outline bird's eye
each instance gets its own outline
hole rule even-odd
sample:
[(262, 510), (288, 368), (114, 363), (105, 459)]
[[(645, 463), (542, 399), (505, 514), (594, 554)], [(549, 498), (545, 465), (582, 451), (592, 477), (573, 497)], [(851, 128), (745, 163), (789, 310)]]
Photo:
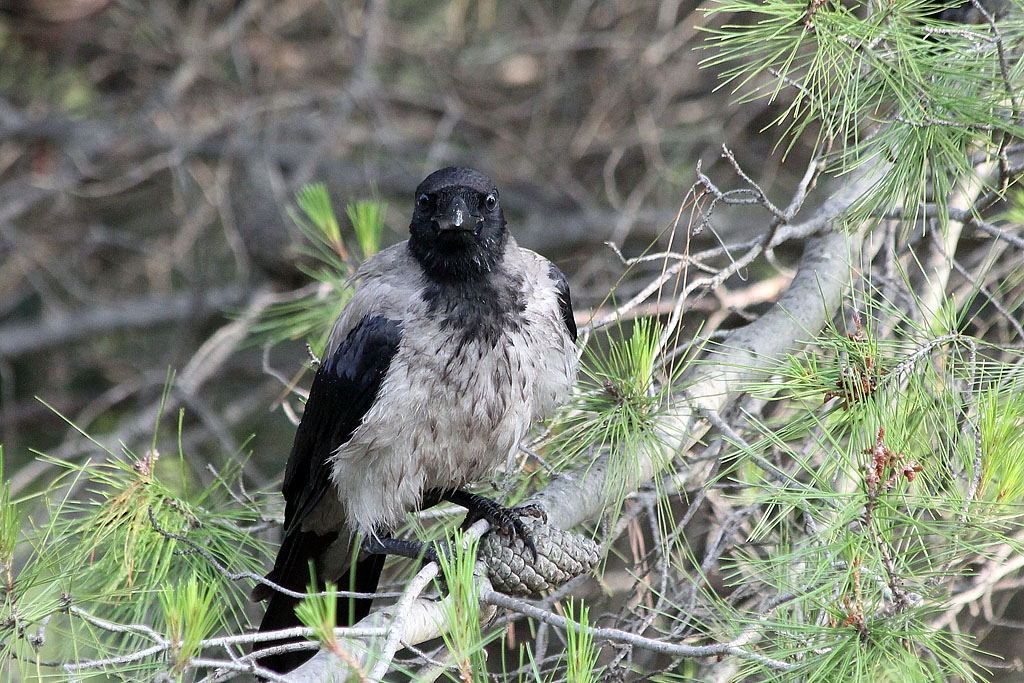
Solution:
[(425, 210), (429, 208), (430, 204), (430, 198), (426, 193), (418, 195), (416, 202), (417, 207), (421, 210)]
[(496, 192), (492, 192), (484, 198), (484, 207), (489, 211), (493, 211), (497, 207), (498, 203), (498, 198)]

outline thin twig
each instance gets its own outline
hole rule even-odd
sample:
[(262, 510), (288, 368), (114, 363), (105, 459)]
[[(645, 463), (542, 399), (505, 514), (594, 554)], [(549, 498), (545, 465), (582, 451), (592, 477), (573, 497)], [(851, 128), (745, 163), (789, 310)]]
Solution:
[(151, 524), (156, 532), (168, 538), (181, 542), (188, 546), (188, 550), (174, 550), (175, 555), (197, 554), (201, 556), (228, 579), (233, 581), (248, 579), (268, 587), (287, 596), (297, 598), (334, 596), (348, 598), (377, 598), (398, 597), (402, 593), (386, 593), (346, 591), (340, 590), (311, 593), (291, 590), (272, 581), (261, 575), (247, 571), (232, 572), (214, 558), (210, 552), (184, 536), (162, 528), (156, 520), (153, 506), (149, 506), (149, 515)]
[[(788, 671), (794, 669), (796, 665), (771, 658), (743, 648), (756, 634), (756, 630), (752, 628), (745, 631), (738, 637), (728, 642), (702, 646), (694, 646), (670, 643), (648, 638), (614, 628), (592, 627), (588, 630), (594, 637), (636, 646), (654, 652), (692, 658), (705, 657), (715, 657), (729, 654), (751, 660), (777, 671)], [(537, 620), (563, 629), (572, 628), (578, 631), (580, 627), (579, 622), (572, 622), (558, 615), (536, 607), (528, 602), (493, 591), (483, 592), (480, 597), (483, 602), (518, 612)]]

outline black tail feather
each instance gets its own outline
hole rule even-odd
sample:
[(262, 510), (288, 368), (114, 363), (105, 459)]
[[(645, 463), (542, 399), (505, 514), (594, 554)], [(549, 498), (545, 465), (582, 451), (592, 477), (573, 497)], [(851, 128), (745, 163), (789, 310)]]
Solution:
[[(309, 560), (329, 545), (325, 538), (309, 533), (297, 533), (285, 539), (279, 558), (279, 563), (267, 578), (294, 591), (304, 591), (310, 583)], [(289, 596), (261, 585), (252, 592), (255, 598), (269, 597), (265, 614), (259, 628), (263, 632), (294, 627), (303, 625), (294, 612), (301, 599)], [(354, 573), (349, 570), (335, 580), (338, 589), (369, 593), (376, 591), (385, 559), (384, 555), (368, 555), (354, 563)], [(316, 650), (299, 650), (258, 658), (259, 665), (277, 673), (286, 673), (296, 668), (312, 657)], [(353, 625), (369, 613), (373, 600), (338, 597), (337, 602), (338, 625)], [(302, 641), (301, 637), (259, 643), (257, 648), (261, 649)], [(323, 581), (318, 576), (314, 590), (324, 590)], [(281, 562), (282, 557), (289, 561)]]

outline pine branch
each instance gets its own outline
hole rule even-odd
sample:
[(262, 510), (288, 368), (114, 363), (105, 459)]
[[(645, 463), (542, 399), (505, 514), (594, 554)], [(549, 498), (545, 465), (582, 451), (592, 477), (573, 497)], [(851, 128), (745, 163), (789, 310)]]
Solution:
[[(702, 416), (707, 412), (720, 414), (736, 399), (738, 390), (820, 331), (837, 307), (849, 284), (849, 266), (857, 263), (863, 237), (861, 233), (851, 235), (839, 231), (808, 241), (798, 272), (786, 293), (774, 308), (757, 320), (729, 334), (704, 361), (682, 377), (679, 384), (686, 387), (659, 426), (666, 435), (664, 452), (644, 455), (634, 471), (634, 486), (645, 483), (657, 474), (657, 463), (670, 461), (675, 454), (689, 449), (712, 425)], [(587, 466), (559, 477), (531, 500), (544, 508), (551, 524), (566, 529), (601, 515), (607, 504), (607, 474), (610, 468), (610, 458), (606, 453)], [(851, 203), (874, 182), (874, 175), (860, 174), (840, 195)], [(831, 201), (807, 223), (831, 223), (841, 212), (842, 207)]]

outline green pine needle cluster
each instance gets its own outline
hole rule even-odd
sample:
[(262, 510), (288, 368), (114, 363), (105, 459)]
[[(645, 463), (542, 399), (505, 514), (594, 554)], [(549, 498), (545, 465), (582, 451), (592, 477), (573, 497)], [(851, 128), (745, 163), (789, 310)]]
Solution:
[(303, 186), (296, 194), (297, 209), (289, 208), (289, 215), (302, 234), (305, 242), (298, 249), (300, 257), (299, 268), (317, 284), (314, 290), (302, 289), (294, 299), (274, 303), (265, 311), (261, 322), (253, 328), (253, 334), (264, 341), (275, 343), (288, 339), (306, 339), (313, 348), (322, 348), (332, 325), (351, 295), (351, 281), (362, 261), (380, 251), (386, 215), (386, 203), (374, 200), (358, 200), (348, 203), (346, 210), (352, 229), (351, 237), (346, 237), (335, 214), (328, 191), (321, 182)]
[(217, 608), (219, 601), (215, 585), (200, 586), (195, 576), (191, 576), (183, 585), (168, 586), (160, 595), (160, 601), (166, 626), (165, 634), (172, 645), (170, 656), (172, 674), (180, 677), (191, 660), (199, 654), (201, 642), (213, 632), (218, 622)]
[(343, 650), (334, 633), (338, 625), (337, 618), (337, 597), (330, 594), (338, 589), (333, 582), (326, 582), (322, 591), (326, 594), (320, 595), (315, 594), (322, 590), (312, 581), (307, 587), (307, 592), (312, 594), (306, 597), (297, 605), (295, 612), (302, 624), (312, 629), (312, 637), (318, 641), (321, 647), (337, 654)]
[(493, 633), (486, 635), (482, 632), (479, 595), (475, 574), (478, 539), (467, 540), (461, 531), (456, 530), (451, 539), (452, 554), (439, 553), (439, 560), (448, 596), (444, 604), (449, 629), (443, 637), (456, 663), (457, 674), (449, 674), (453, 679), (468, 683), (479, 680), (486, 680), (486, 661), (484, 648), (497, 635)]
[(998, 504), (1024, 502), (1024, 440), (1020, 437), (1024, 429), (1024, 398), (1019, 381), (1011, 381), (991, 384), (979, 402), (977, 425), (980, 451), (981, 473), (978, 495), (979, 499)]
[[(621, 511), (625, 496), (638, 485), (637, 476), (641, 459), (663, 457), (665, 439), (679, 436), (666, 433), (662, 417), (669, 402), (672, 389), (684, 367), (683, 362), (665, 366), (659, 352), (662, 327), (654, 318), (636, 318), (629, 327), (620, 322), (591, 336), (583, 352), (576, 390), (553, 423), (548, 448), (557, 471), (593, 460), (596, 454), (607, 452), (612, 456), (605, 494), (608, 519), (615, 520)], [(659, 495), (659, 513), (662, 529), (667, 533), (671, 526), (670, 498)], [(659, 462), (660, 466), (671, 469), (671, 463)], [(654, 484), (660, 490), (661, 480), (657, 479)]]
[[(581, 603), (577, 606), (571, 599), (566, 605), (566, 618), (570, 622), (566, 632), (566, 660), (567, 664), (566, 675), (567, 683), (596, 683), (602, 671), (597, 662), (602, 648), (595, 647), (593, 631), (589, 621), (589, 608)], [(578, 631), (571, 625), (576, 622), (579, 626)]]
[(921, 216), (925, 202), (934, 202), (939, 220), (946, 215), (947, 200), (958, 183), (975, 172), (972, 154), (997, 155), (1009, 136), (1022, 136), (1020, 103), (1010, 96), (1009, 84), (1020, 83), (1024, 70), (1024, 22), (1020, 0), (1009, 1), (998, 25), (983, 22), (967, 26), (942, 19), (941, 4), (926, 0), (859, 1), (848, 3), (796, 0), (720, 0), (709, 13), (745, 16), (745, 23), (728, 23), (712, 30), (708, 48), (716, 52), (704, 64), (724, 66), (725, 81), (739, 93), (740, 102), (765, 97), (782, 102), (782, 111), (770, 125), (784, 126), (791, 146), (798, 139), (816, 139), (816, 150), (829, 156), (835, 170), (847, 171), (863, 164), (892, 163), (892, 167), (864, 197), (849, 216), (854, 223), (901, 207), (908, 226)]
[(629, 479), (635, 468), (636, 457), (641, 452), (658, 452), (663, 435), (659, 432), (657, 418), (662, 413), (670, 384), (658, 376), (657, 349), (661, 329), (658, 322), (650, 318), (637, 318), (628, 333), (622, 323), (613, 326), (607, 334), (592, 337), (583, 354), (577, 392), (569, 402), (558, 425), (554, 449), (567, 461), (582, 459), (601, 449), (611, 449), (622, 475), (617, 480)]
[(60, 473), (46, 490), (29, 499), (11, 501), (5, 489), (0, 505), (0, 560), (4, 574), (3, 601), (0, 610), (0, 657), (9, 676), (65, 681), (67, 672), (38, 665), (42, 661), (79, 662), (143, 649), (154, 642), (136, 627), (119, 631), (98, 627), (89, 620), (101, 620), (113, 624), (165, 624), (164, 633), (172, 644), (166, 663), (154, 658), (109, 663), (102, 670), (142, 681), (161, 670), (179, 678), (198, 652), (198, 642), (215, 631), (237, 633), (247, 628), (248, 585), (231, 578), (227, 572), (259, 571), (267, 551), (251, 531), (262, 526), (263, 499), (240, 495), (235, 489), (242, 465), (235, 460), (223, 468), (211, 483), (199, 486), (182, 450), (172, 456), (161, 457), (155, 449), (140, 457), (126, 448), (122, 453), (109, 452), (96, 442), (96, 457), (79, 465), (40, 455)]
[(736, 444), (717, 482), (745, 502), (759, 504), (764, 513), (750, 532), (749, 542), (727, 561), (733, 586), (760, 585), (767, 595), (783, 596), (767, 616), (719, 609), (723, 641), (752, 628), (769, 628), (757, 651), (797, 666), (784, 674), (754, 662), (745, 662), (744, 674), (777, 681), (977, 680), (982, 670), (974, 665), (976, 642), (936, 625), (970, 559), (1022, 552), (1013, 534), (1021, 522), (1024, 467), (1019, 435), (1024, 423), (1024, 356), (949, 330), (937, 335), (904, 319), (905, 338), (883, 342), (875, 333), (871, 316), (850, 335), (827, 329), (806, 352), (777, 367), (776, 378), (750, 390), (780, 405), (770, 423), (749, 422), (763, 436), (754, 442)]

